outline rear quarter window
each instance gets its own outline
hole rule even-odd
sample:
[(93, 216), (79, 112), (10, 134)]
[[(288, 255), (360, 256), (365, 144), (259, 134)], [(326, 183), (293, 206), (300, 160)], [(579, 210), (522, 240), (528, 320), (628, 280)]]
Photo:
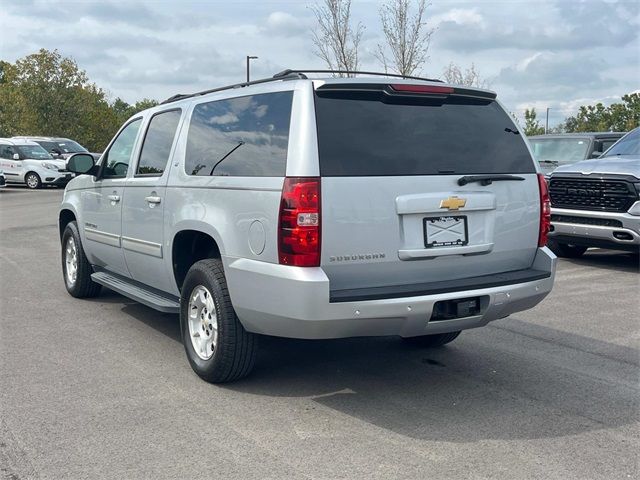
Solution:
[(197, 104), (193, 112), (189, 128), (185, 162), (185, 170), (188, 175), (206, 176), (213, 175), (242, 176), (284, 176), (285, 174), (293, 91), (253, 95)]
[(523, 173), (535, 173), (535, 167), (525, 143), (505, 111), (494, 101), (474, 99), (452, 95), (443, 100), (403, 96), (397, 99), (379, 92), (324, 92), (317, 90), (316, 95), (316, 110), (321, 176), (397, 176), (420, 175)]

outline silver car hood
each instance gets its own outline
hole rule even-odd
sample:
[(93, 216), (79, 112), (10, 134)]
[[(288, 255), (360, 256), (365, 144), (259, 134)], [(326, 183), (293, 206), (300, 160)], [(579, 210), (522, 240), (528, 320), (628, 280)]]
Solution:
[(631, 155), (622, 157), (606, 157), (597, 159), (581, 161), (571, 165), (567, 165), (559, 167), (553, 172), (552, 176), (564, 173), (578, 173), (586, 175), (595, 173), (602, 174), (628, 175), (640, 179), (640, 156)]

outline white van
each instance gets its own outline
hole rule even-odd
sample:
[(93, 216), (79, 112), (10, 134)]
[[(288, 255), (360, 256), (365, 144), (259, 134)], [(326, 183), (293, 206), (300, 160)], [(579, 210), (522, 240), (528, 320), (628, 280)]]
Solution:
[(66, 161), (53, 158), (45, 149), (36, 142), (25, 140), (0, 138), (0, 167), (4, 172), (7, 183), (14, 183), (25, 184), (32, 189), (37, 189), (45, 185), (65, 186), (75, 175), (66, 169)]

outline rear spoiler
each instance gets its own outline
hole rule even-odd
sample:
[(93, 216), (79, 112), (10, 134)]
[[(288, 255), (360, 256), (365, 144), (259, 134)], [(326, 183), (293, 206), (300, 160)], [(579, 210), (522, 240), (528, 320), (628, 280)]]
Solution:
[(425, 96), (434, 97), (446, 97), (450, 95), (478, 98), (488, 100), (495, 100), (497, 96), (496, 92), (459, 87), (455, 87), (439, 85), (417, 84), (392, 84), (374, 83), (370, 84), (366, 83), (330, 83), (319, 86), (316, 90), (327, 92), (335, 91), (352, 92), (368, 92), (372, 93), (379, 92), (389, 95), (407, 97)]

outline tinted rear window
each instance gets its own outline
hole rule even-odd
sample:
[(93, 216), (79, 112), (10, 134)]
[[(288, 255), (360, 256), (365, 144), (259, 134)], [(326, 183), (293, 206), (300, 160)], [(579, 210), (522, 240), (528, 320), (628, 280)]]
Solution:
[(319, 89), (316, 94), (316, 110), (321, 176), (382, 176), (516, 173), (535, 173), (535, 167), (521, 135), (512, 132), (515, 128), (505, 111), (494, 101), (451, 96), (444, 100), (403, 96), (398, 98), (378, 92), (323, 92)]
[(203, 176), (212, 175), (247, 176), (284, 176), (285, 172), (293, 91), (247, 96), (199, 104), (194, 109), (188, 135), (185, 168), (187, 174)]

